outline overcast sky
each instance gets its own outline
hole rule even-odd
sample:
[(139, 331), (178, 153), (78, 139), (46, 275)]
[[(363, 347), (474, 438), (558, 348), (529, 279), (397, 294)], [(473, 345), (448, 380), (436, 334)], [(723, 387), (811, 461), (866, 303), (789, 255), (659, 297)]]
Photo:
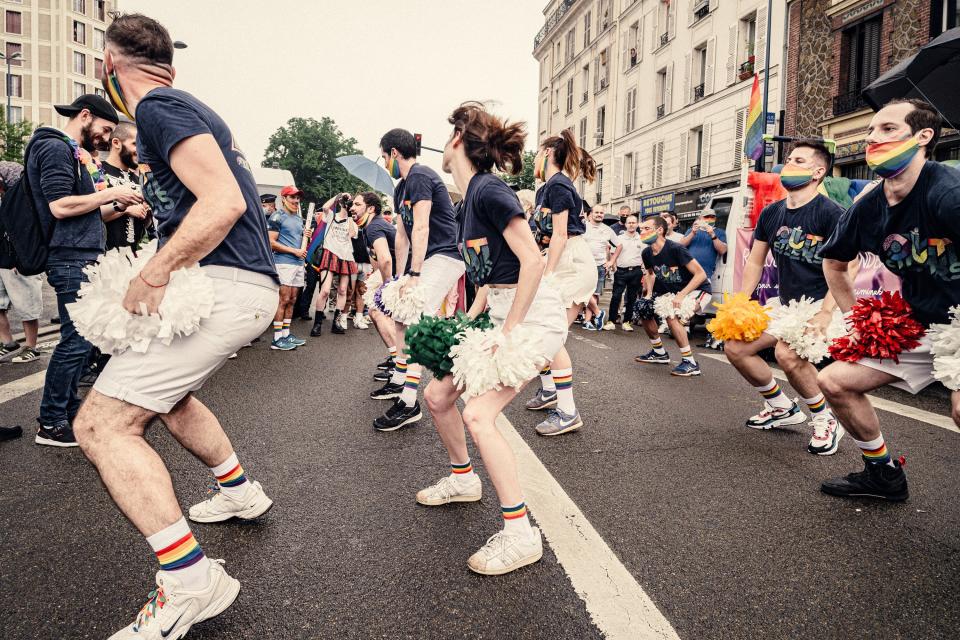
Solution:
[[(445, 120), (457, 104), (468, 99), (496, 100), (496, 112), (513, 120), (527, 120), (529, 127), (528, 147), (536, 144), (538, 67), (531, 53), (534, 36), (542, 25), (544, 0), (203, 0), (119, 0), (122, 12), (142, 12), (163, 22), (175, 40), (185, 41), (190, 47), (175, 52), (176, 87), (189, 91), (213, 108), (226, 120), (251, 163), (260, 164), (270, 135), (292, 117), (332, 117), (346, 136), (356, 138), (364, 154), (376, 159), (380, 136), (393, 126), (423, 133), (424, 145), (442, 148), (450, 129)], [(440, 171), (440, 154), (424, 152), (423, 161)]]

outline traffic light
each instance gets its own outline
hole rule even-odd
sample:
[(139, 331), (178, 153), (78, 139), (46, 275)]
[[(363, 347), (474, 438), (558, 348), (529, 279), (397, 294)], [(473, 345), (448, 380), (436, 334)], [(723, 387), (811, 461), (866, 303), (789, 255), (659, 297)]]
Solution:
[(416, 156), (420, 156), (422, 148), (422, 134), (416, 132), (414, 135), (416, 143)]

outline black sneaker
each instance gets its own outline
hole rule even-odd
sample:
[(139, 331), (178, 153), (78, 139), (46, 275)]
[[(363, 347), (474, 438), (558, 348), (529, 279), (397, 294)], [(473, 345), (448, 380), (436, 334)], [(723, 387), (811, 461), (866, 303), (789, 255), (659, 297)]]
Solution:
[(35, 443), (39, 445), (43, 445), (59, 447), (77, 447), (78, 445), (74, 435), (72, 427), (67, 420), (62, 420), (51, 426), (41, 424), (35, 438)]
[(658, 354), (652, 348), (648, 353), (634, 357), (635, 362), (640, 363), (669, 364), (671, 361), (668, 353)]
[(0, 427), (0, 441), (12, 440), (18, 438), (22, 436), (22, 427), (18, 426)]
[(387, 370), (379, 371), (373, 375), (373, 379), (377, 381), (385, 382), (389, 381), (392, 377), (394, 372), (391, 368)]
[(322, 314), (318, 314), (309, 335), (312, 337), (319, 337), (322, 333), (323, 318)]
[(378, 364), (376, 368), (382, 371), (393, 369), (395, 366), (395, 362), (393, 357), (391, 356), (384, 361)]
[(858, 497), (882, 499), (892, 501), (905, 501), (909, 496), (906, 477), (902, 467), (905, 461), (902, 457), (894, 462), (893, 467), (885, 463), (874, 463), (864, 462), (865, 467), (864, 471), (851, 473), (844, 477), (831, 479), (822, 483), (821, 491), (830, 495), (842, 497)]
[(301, 314), (298, 318), (298, 320), (303, 321), (310, 321), (313, 319), (309, 314), (305, 313)]
[(422, 415), (419, 402), (416, 402), (411, 408), (398, 399), (386, 412), (384, 415), (374, 420), (373, 424), (375, 430), (383, 432), (390, 432), (412, 424), (420, 420)]
[(403, 390), (404, 386), (403, 384), (394, 384), (388, 381), (383, 387), (372, 392), (371, 391), (370, 398), (378, 400), (387, 400), (397, 398)]

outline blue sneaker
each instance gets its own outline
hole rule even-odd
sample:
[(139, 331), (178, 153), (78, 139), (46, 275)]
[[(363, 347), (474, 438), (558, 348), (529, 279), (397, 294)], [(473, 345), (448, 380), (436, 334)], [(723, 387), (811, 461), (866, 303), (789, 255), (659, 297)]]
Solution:
[(590, 331), (596, 331), (598, 330), (596, 326), (592, 320), (590, 321), (586, 321), (582, 324), (582, 328), (585, 330)]
[(640, 363), (670, 364), (670, 357), (668, 353), (658, 354), (652, 348), (648, 353), (634, 357), (635, 362)]
[(567, 414), (555, 407), (548, 415), (546, 419), (535, 427), (536, 432), (542, 436), (555, 436), (574, 431), (583, 426), (583, 423), (578, 411), (573, 414)]
[(594, 325), (597, 330), (601, 330), (605, 323), (607, 317), (607, 313), (605, 310), (601, 310), (598, 315), (594, 319)]
[(291, 333), (286, 338), (286, 340), (295, 346), (302, 346), (306, 344), (306, 341), (297, 337)]
[(671, 372), (671, 375), (682, 377), (688, 377), (699, 376), (702, 374), (698, 364), (686, 360), (682, 360)]
[(296, 349), (297, 345), (290, 343), (286, 337), (272, 340), (270, 347), (271, 350), (278, 350), (287, 351)]

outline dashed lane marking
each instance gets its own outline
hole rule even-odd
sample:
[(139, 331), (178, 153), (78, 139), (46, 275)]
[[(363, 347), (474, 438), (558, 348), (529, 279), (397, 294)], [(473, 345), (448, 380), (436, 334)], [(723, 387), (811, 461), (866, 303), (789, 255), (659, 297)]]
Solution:
[(2, 385), (0, 385), (0, 404), (4, 403), (42, 388), (44, 386), (46, 371), (44, 370)]
[(578, 595), (585, 603), (594, 623), (608, 640), (679, 640), (677, 633), (580, 510), (507, 419), (501, 414), (497, 420), (497, 427), (511, 447), (517, 460), (518, 471), (527, 504)]

